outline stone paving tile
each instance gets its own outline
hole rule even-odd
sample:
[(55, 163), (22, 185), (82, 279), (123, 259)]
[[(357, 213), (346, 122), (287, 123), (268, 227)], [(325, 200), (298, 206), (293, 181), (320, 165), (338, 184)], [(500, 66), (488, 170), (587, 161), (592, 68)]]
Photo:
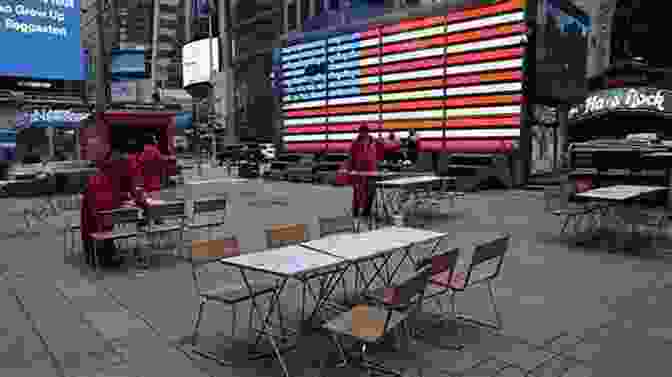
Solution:
[(570, 352), (583, 340), (579, 336), (567, 333), (564, 333), (543, 345), (543, 348), (552, 352), (557, 353)]
[(571, 369), (577, 367), (579, 364), (579, 362), (575, 360), (559, 356), (557, 356), (549, 360), (530, 372), (531, 377), (561, 377)]
[(498, 359), (517, 366), (525, 370), (532, 370), (544, 362), (552, 358), (553, 354), (550, 353), (527, 344), (519, 343), (513, 343), (508, 349), (504, 349), (490, 353), (490, 355)]
[[(595, 374), (593, 369), (587, 366), (583, 365), (579, 365), (570, 369), (563, 375), (560, 377), (597, 377), (602, 375)], [(615, 376), (620, 374), (614, 374), (611, 376)]]
[(525, 377), (525, 372), (519, 368), (515, 367), (507, 367), (503, 369), (497, 372), (498, 373), (493, 376), (500, 377)]
[(14, 279), (11, 283), (34, 324), (46, 343), (48, 348), (60, 363), (60, 367), (69, 375), (89, 375), (104, 367), (112, 365), (117, 361), (117, 356), (104, 340), (95, 330), (82, 321), (81, 313), (71, 305), (51, 286), (45, 286), (28, 276)]
[(54, 367), (48, 353), (33, 330), (30, 323), (14, 298), (9, 292), (3, 281), (0, 285), (0, 308), (2, 308), (2, 316), (0, 322), (0, 376), (25, 377), (33, 376), (37, 377), (58, 376), (57, 371)]
[(454, 375), (461, 377), (491, 377), (497, 375), (497, 373), (510, 366), (509, 364), (500, 360), (494, 359), (488, 359), (483, 361), (475, 366), (460, 373)]

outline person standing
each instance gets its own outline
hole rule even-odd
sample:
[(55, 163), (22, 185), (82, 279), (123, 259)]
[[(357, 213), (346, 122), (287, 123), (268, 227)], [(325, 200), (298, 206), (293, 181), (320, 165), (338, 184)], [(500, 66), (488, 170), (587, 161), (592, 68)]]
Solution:
[[(357, 137), (351, 146), (351, 156), (350, 170), (356, 173), (359, 172), (364, 173), (375, 172), (377, 169), (377, 159), (379, 152), (379, 148), (378, 144), (370, 134), (368, 126), (361, 126)], [(362, 175), (353, 174), (351, 180), (353, 188), (353, 197), (352, 208), (354, 217), (363, 217), (367, 218), (371, 216), (371, 211), (375, 195), (375, 185), (370, 184), (370, 177)]]
[(417, 139), (416, 132), (413, 128), (409, 132), (409, 136), (407, 140), (407, 152), (408, 160), (414, 165), (417, 161)]
[(143, 187), (146, 194), (151, 198), (155, 200), (159, 199), (159, 194), (161, 187), (161, 183), (163, 171), (163, 157), (157, 146), (157, 141), (156, 137), (152, 135), (148, 139), (141, 154), (137, 158), (138, 165), (143, 177)]

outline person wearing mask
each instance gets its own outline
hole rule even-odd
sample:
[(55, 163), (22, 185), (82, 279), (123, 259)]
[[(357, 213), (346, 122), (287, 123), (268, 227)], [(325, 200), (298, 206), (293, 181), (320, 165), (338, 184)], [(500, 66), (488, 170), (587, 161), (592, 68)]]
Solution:
[(124, 182), (122, 182), (123, 188), (122, 188), (124, 199), (131, 201), (136, 199), (138, 187), (142, 187), (142, 171), (138, 161), (139, 155), (139, 146), (136, 139), (130, 139), (128, 143), (128, 148), (126, 153), (123, 154), (127, 165), (127, 174), (124, 178)]
[[(351, 146), (350, 157), (350, 170), (354, 172), (375, 172), (377, 169), (377, 163), (379, 152), (379, 147), (374, 139), (369, 133), (369, 128), (366, 126), (361, 126), (358, 135)], [(353, 196), (352, 209), (354, 217), (359, 217), (370, 218), (372, 206), (375, 198), (375, 185), (370, 184), (370, 177), (353, 174), (351, 180), (353, 191)]]
[(143, 185), (144, 191), (152, 200), (159, 200), (159, 193), (161, 188), (161, 184), (163, 169), (163, 157), (157, 146), (157, 141), (156, 137), (152, 135), (148, 139), (144, 146), (143, 150), (137, 158), (139, 168), (143, 177)]

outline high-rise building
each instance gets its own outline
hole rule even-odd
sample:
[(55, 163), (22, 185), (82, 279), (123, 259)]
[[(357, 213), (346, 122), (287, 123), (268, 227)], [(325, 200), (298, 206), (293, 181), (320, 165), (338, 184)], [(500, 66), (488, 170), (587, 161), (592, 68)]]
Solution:
[[(122, 48), (144, 48), (146, 54), (145, 59), (147, 73), (151, 73), (151, 65), (153, 42), (154, 18), (154, 1), (159, 1), (157, 57), (158, 66), (157, 77), (161, 88), (172, 89), (182, 88), (181, 52), (182, 46), (188, 39), (186, 32), (187, 14), (186, 10), (191, 4), (191, 0), (114, 0), (106, 2), (103, 18), (105, 23), (105, 41), (108, 53), (111, 49)], [(95, 93), (95, 69), (100, 65), (95, 61), (98, 41), (97, 36), (98, 29), (96, 21), (96, 0), (82, 0), (82, 6), (84, 13), (82, 20), (82, 44), (89, 49), (91, 58), (89, 81), (87, 86), (89, 94)]]

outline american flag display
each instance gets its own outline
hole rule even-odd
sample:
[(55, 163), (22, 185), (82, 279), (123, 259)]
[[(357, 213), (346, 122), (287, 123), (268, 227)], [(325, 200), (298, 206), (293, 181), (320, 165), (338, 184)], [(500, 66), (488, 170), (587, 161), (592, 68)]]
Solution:
[(506, 0), (494, 4), (452, 12), (446, 15), (407, 20), (391, 25), (370, 25), (367, 30), (289, 45), (276, 54), (274, 82), (282, 97), (283, 140), (290, 152), (347, 152), (360, 126), (365, 124), (376, 133), (396, 133), (397, 138), (406, 138), (411, 129), (416, 130), (419, 150), (429, 151), (497, 153), (508, 153), (520, 134), (523, 70), (525, 47), (525, 0)]

